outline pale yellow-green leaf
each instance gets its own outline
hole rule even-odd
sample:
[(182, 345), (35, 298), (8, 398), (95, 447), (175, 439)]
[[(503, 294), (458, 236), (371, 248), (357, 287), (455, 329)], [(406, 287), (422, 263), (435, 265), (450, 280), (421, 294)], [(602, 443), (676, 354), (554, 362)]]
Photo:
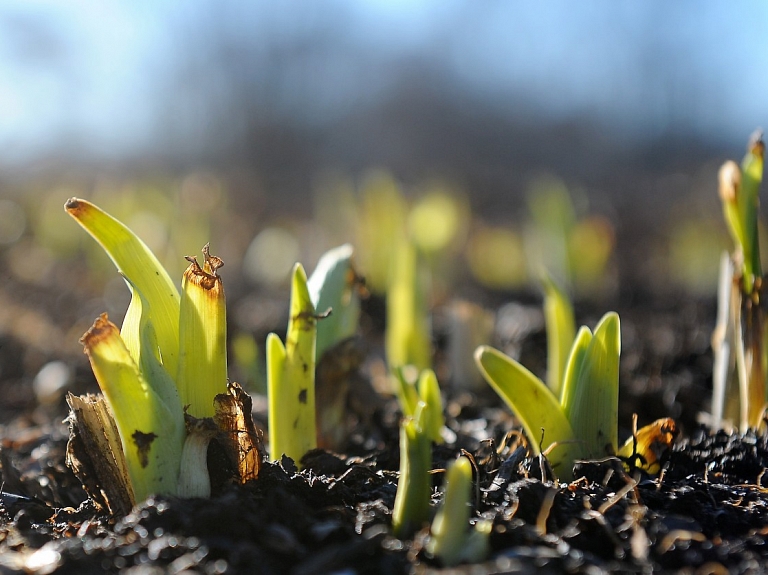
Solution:
[[(148, 301), (132, 283), (126, 279), (132, 295), (131, 301), (122, 326), (121, 335), (131, 356), (136, 363), (142, 376), (163, 402), (169, 412), (175, 416), (175, 426), (184, 429), (183, 406), (175, 382), (162, 365), (159, 348)], [(126, 334), (131, 344), (126, 342)]]
[(424, 430), (426, 418), (426, 404), (420, 401), (413, 417), (403, 419), (400, 430), (400, 471), (392, 517), (392, 525), (395, 536), (402, 538), (410, 535), (428, 520), (431, 489), (429, 473), (431, 465), (431, 443)]
[(358, 327), (360, 312), (360, 299), (355, 288), (356, 277), (351, 260), (354, 248), (349, 244), (345, 244), (324, 253), (307, 283), (313, 305), (320, 315), (331, 309), (331, 314), (319, 321), (317, 327), (317, 340), (316, 357), (320, 360), (325, 351), (341, 341), (354, 335)]
[(534, 453), (538, 454), (541, 449), (547, 449), (553, 444), (557, 443), (549, 455), (553, 468), (563, 479), (571, 475), (570, 464), (579, 457), (581, 449), (573, 430), (558, 400), (546, 385), (522, 365), (494, 348), (487, 346), (480, 346), (475, 353), (475, 359), (486, 380), (505, 402), (521, 422)]
[(566, 367), (571, 348), (573, 344), (576, 329), (572, 304), (565, 294), (548, 275), (544, 274), (542, 281), (544, 288), (544, 310), (547, 338), (547, 384), (556, 397), (560, 397)]
[(759, 190), (762, 181), (764, 156), (764, 144), (762, 140), (762, 134), (759, 132), (753, 135), (749, 143), (747, 153), (742, 161), (741, 170), (742, 174), (741, 185), (741, 192), (737, 199), (743, 231), (745, 243), (743, 247), (744, 251), (745, 278), (745, 286), (750, 294), (753, 278), (762, 277), (758, 235)]
[(183, 426), (180, 431), (176, 424), (178, 420), (177, 414), (171, 413), (160, 397), (146, 382), (120, 336), (118, 329), (102, 315), (82, 339), (94, 373), (113, 413), (120, 435), (128, 469), (136, 499), (142, 500), (152, 493), (176, 494), (184, 432)]
[(419, 267), (419, 258), (416, 250), (410, 242), (402, 240), (392, 240), (396, 247), (393, 255), (395, 272), (387, 291), (387, 322), (385, 340), (387, 359), (391, 368), (411, 365), (420, 370), (431, 367), (431, 340), (429, 319), (422, 271)]
[(317, 446), (315, 402), (316, 320), (315, 310), (308, 291), (306, 275), (301, 265), (295, 264), (293, 275), (289, 322), (284, 347), (276, 335), (270, 334), (267, 340), (267, 372), (269, 404), (270, 458), (277, 461), (284, 453), (298, 463), (307, 452)]
[(569, 356), (566, 365), (560, 397), (560, 405), (564, 406), (571, 403), (576, 392), (583, 363), (589, 345), (592, 339), (592, 333), (586, 326), (582, 326), (579, 330), (573, 342)]
[[(180, 296), (177, 287), (158, 260), (145, 243), (123, 224), (90, 202), (72, 197), (65, 205), (66, 211), (102, 246), (117, 268), (134, 286), (140, 290), (151, 306), (152, 319), (163, 364), (170, 374), (175, 374), (177, 369), (179, 338), (178, 328)], [(135, 341), (130, 341), (131, 349), (136, 345)]]
[(431, 525), (431, 537), (427, 548), (430, 553), (439, 558), (443, 565), (449, 567), (455, 565), (460, 561), (469, 533), (470, 500), (472, 483), (472, 465), (466, 457), (462, 456), (450, 463), (447, 470), (444, 485), (444, 498)]
[(267, 336), (266, 345), (268, 411), (269, 449), (270, 460), (277, 461), (285, 454), (296, 451), (292, 448), (291, 440), (293, 430), (291, 414), (297, 413), (295, 403), (297, 399), (290, 388), (284, 382), (285, 347), (277, 334), (271, 333)]
[(193, 258), (183, 275), (179, 330), (180, 335), (179, 366), (176, 379), (182, 402), (188, 409), (188, 413), (198, 418), (211, 417), (215, 414), (214, 398), (217, 394), (226, 393), (227, 376), (226, 321), (225, 294), (221, 278), (216, 272), (216, 262), (221, 261), (209, 256), (206, 245), (204, 249), (205, 261), (202, 267)]
[(417, 384), (418, 394), (421, 400), (426, 404), (427, 408), (425, 423), (425, 432), (432, 442), (438, 443), (442, 443), (442, 429), (445, 423), (442, 398), (437, 378), (433, 370), (429, 369), (425, 369), (421, 373)]
[(577, 438), (584, 441), (585, 457), (599, 458), (616, 452), (618, 437), (619, 360), (621, 345), (619, 316), (613, 311), (603, 316), (597, 326), (585, 353), (575, 389), (564, 401), (563, 408)]
[(394, 391), (404, 417), (412, 417), (420, 400), (418, 391), (415, 385), (415, 381), (409, 381), (407, 376), (403, 367), (396, 367), (393, 371), (393, 383)]

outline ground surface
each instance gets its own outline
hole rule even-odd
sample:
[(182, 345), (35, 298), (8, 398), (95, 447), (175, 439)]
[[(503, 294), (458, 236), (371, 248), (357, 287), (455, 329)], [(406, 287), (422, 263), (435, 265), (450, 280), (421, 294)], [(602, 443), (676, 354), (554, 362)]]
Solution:
[[(456, 572), (581, 572), (593, 567), (612, 572), (688, 571), (698, 573), (759, 572), (768, 561), (768, 475), (768, 437), (751, 434), (739, 436), (711, 432), (695, 423), (708, 404), (711, 367), (709, 338), (714, 320), (714, 303), (671, 298), (661, 303), (637, 297), (618, 310), (622, 318), (621, 431), (627, 437), (632, 413), (638, 413), (641, 425), (660, 417), (675, 417), (682, 431), (676, 444), (666, 457), (662, 476), (628, 475), (611, 462), (580, 464), (575, 483), (561, 484), (541, 475), (541, 462), (514, 448), (499, 449), (501, 440), (515, 422), (498, 399), (488, 395), (470, 396), (447, 389), (449, 442), (433, 449), (433, 467), (439, 471), (464, 448), (478, 463), (475, 516), (493, 521), (489, 555), (480, 565), (456, 567)], [(1, 428), (0, 573), (290, 573), (356, 572), (361, 573), (428, 572), (442, 566), (423, 549), (426, 529), (403, 541), (392, 536), (390, 524), (398, 471), (397, 413), (394, 400), (385, 400), (365, 425), (351, 436), (344, 455), (316, 451), (300, 473), (290, 460), (264, 465), (259, 479), (244, 486), (221, 485), (211, 500), (150, 499), (122, 518), (97, 513), (64, 462), (67, 435), (62, 401), (40, 406), (37, 396), (24, 386), (23, 367), (18, 365), (26, 344), (8, 337), (0, 348), (0, 396), (4, 397)], [(526, 364), (541, 368), (545, 351), (544, 334), (534, 321), (530, 331), (505, 338)], [(80, 391), (93, 384), (86, 370), (78, 373), (73, 387)], [(604, 310), (582, 310), (579, 319), (592, 326)], [(434, 503), (439, 500), (442, 472), (433, 473)], [(535, 313), (537, 305), (522, 310)]]

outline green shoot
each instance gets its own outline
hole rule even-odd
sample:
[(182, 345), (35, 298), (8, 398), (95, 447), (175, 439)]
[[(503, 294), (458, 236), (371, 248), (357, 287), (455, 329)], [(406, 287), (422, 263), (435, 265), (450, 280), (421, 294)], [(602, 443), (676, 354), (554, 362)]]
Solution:
[(221, 259), (210, 256), (207, 243), (203, 248), (204, 264), (200, 266), (194, 257), (186, 257), (190, 264), (183, 275), (179, 325), (180, 343), (180, 358), (177, 382), (182, 401), (192, 416), (200, 418), (214, 416), (214, 395), (227, 392), (226, 315), (224, 288), (217, 270), (222, 264)]
[(431, 367), (431, 341), (429, 317), (418, 254), (417, 250), (410, 241), (402, 240), (396, 250), (393, 276), (387, 292), (387, 324), (385, 337), (386, 355), (391, 369), (411, 365), (420, 370)]
[(761, 133), (757, 132), (752, 137), (740, 169), (736, 162), (728, 161), (722, 166), (719, 173), (720, 186), (719, 191), (723, 205), (724, 217), (737, 248), (741, 252), (742, 266), (742, 288), (747, 295), (752, 293), (755, 279), (762, 277), (758, 237), (759, 188), (762, 180), (764, 147)]
[(427, 369), (422, 371), (417, 384), (418, 393), (421, 400), (427, 405), (427, 411), (425, 419), (425, 432), (431, 441), (442, 444), (443, 440), (441, 433), (445, 423), (441, 393), (436, 375), (432, 369)]
[(575, 340), (566, 366), (562, 387), (562, 398), (558, 398), (547, 385), (513, 359), (488, 346), (480, 346), (475, 353), (476, 362), (487, 381), (502, 398), (519, 419), (536, 455), (544, 448), (551, 448), (548, 456), (554, 470), (564, 479), (571, 478), (573, 461), (586, 457), (600, 457), (617, 452), (618, 390), (618, 368), (620, 349), (619, 315), (610, 312), (602, 318), (593, 334), (585, 327), (581, 328)]
[(360, 249), (360, 258), (361, 269), (364, 270), (368, 288), (379, 295), (385, 293), (392, 277), (395, 254), (393, 252), (393, 240), (402, 237), (405, 231), (408, 208), (407, 203), (398, 184), (391, 175), (385, 172), (377, 172), (372, 174), (363, 185), (357, 217), (357, 235), (356, 244)]
[(317, 446), (333, 450), (341, 449), (347, 436), (347, 408), (354, 379), (352, 373), (356, 371), (358, 363), (356, 350), (360, 347), (354, 337), (358, 329), (361, 302), (359, 294), (361, 281), (352, 264), (353, 247), (349, 244), (344, 244), (323, 254), (307, 283), (312, 302), (321, 317), (317, 324), (316, 370)]
[(108, 402), (112, 409), (120, 436), (134, 495), (138, 502), (153, 493), (176, 494), (185, 430), (182, 410), (166, 404), (158, 393), (147, 383), (120, 336), (118, 328), (102, 315), (81, 339), (95, 375)]
[(482, 373), (491, 386), (517, 416), (530, 442), (532, 450), (536, 455), (541, 452), (539, 441), (545, 449), (552, 444), (557, 444), (548, 455), (554, 470), (564, 477), (570, 476), (569, 467), (573, 461), (581, 457), (581, 447), (559, 402), (546, 385), (528, 370), (516, 361), (497, 350), (488, 346), (480, 346), (476, 352), (475, 358)]
[(307, 284), (313, 305), (319, 313), (332, 312), (318, 323), (316, 357), (320, 359), (326, 351), (341, 341), (354, 335), (358, 327), (360, 312), (360, 300), (355, 288), (357, 277), (351, 263), (353, 249), (350, 244), (344, 244), (325, 253), (320, 259), (315, 270), (308, 280)]
[[(727, 161), (719, 171), (719, 192), (723, 207), (724, 218), (735, 245), (731, 266), (722, 263), (718, 300), (718, 323), (713, 339), (716, 363), (713, 375), (713, 425), (722, 425), (724, 412), (728, 405), (734, 405), (735, 390), (738, 389), (738, 419), (740, 428), (759, 427), (763, 422), (763, 415), (766, 405), (766, 377), (768, 370), (768, 352), (765, 348), (766, 336), (761, 298), (763, 285), (759, 248), (758, 229), (759, 188), (762, 180), (764, 157), (764, 145), (761, 132), (756, 132), (750, 140), (747, 151), (740, 168), (734, 161)], [(735, 377), (738, 385), (729, 385), (727, 381)]]
[(395, 392), (404, 417), (414, 417), (418, 406), (423, 403), (425, 407), (425, 432), (431, 441), (442, 444), (442, 429), (445, 424), (445, 420), (441, 393), (437, 379), (433, 370), (429, 369), (422, 370), (416, 383), (411, 383), (407, 378), (404, 369), (395, 369)]
[(420, 400), (419, 393), (417, 388), (414, 382), (409, 380), (403, 368), (398, 368), (394, 370), (394, 388), (397, 399), (404, 417), (413, 417)]
[(425, 403), (420, 402), (413, 417), (405, 418), (401, 424), (400, 433), (400, 471), (392, 517), (392, 525), (395, 536), (401, 538), (409, 536), (429, 519), (431, 489), (429, 472), (431, 465), (431, 442), (425, 431), (427, 407)]
[[(574, 373), (569, 373), (569, 379), (565, 380), (561, 404), (577, 438), (585, 443), (587, 457), (596, 458), (616, 452), (618, 439), (618, 411), (620, 336), (619, 316), (614, 313), (608, 313), (600, 320), (582, 358), (577, 358), (573, 361), (581, 364), (577, 378)], [(579, 357), (584, 340), (580, 338), (574, 347)]]
[(526, 246), (527, 258), (534, 271), (543, 264), (569, 291), (574, 290), (587, 294), (607, 288), (604, 276), (615, 241), (613, 229), (609, 222), (601, 216), (583, 213), (585, 202), (574, 202), (577, 196), (569, 191), (564, 182), (549, 175), (533, 181), (528, 196), (528, 203), (531, 219), (526, 236)]
[[(144, 295), (152, 310), (152, 321), (156, 334), (158, 346), (162, 352), (162, 362), (167, 372), (175, 376), (178, 363), (180, 295), (177, 287), (159, 261), (143, 241), (122, 223), (86, 200), (72, 198), (66, 202), (65, 209), (103, 248), (114, 263), (120, 273), (125, 277)], [(123, 332), (122, 334), (129, 349), (133, 351), (138, 347), (138, 343)]]
[(317, 445), (315, 402), (315, 371), (317, 318), (307, 285), (307, 277), (301, 264), (296, 264), (293, 271), (290, 312), (285, 346), (276, 334), (270, 333), (267, 339), (267, 373), (270, 456), (273, 461), (279, 460), (284, 454), (298, 463), (305, 454)]
[(462, 561), (479, 562), (487, 555), (488, 547), (489, 523), (481, 520), (472, 531), (467, 528), (471, 510), (472, 467), (468, 458), (462, 456), (452, 462), (448, 467), (444, 484), (444, 498), (432, 523), (430, 540), (427, 545), (427, 550), (441, 561), (444, 566), (449, 567), (456, 565)]
[[(113, 261), (128, 285), (132, 298), (120, 331), (103, 315), (81, 339), (97, 380), (115, 421), (130, 482), (126, 490), (132, 504), (154, 493), (204, 497), (210, 493), (205, 453), (212, 431), (203, 438), (186, 431), (184, 407), (188, 405), (190, 414), (197, 417), (214, 416), (214, 396), (227, 393), (226, 316), (224, 295), (221, 279), (216, 272), (223, 262), (208, 253), (208, 245), (204, 247), (205, 262), (201, 268), (193, 258), (184, 275), (182, 297), (168, 274), (145, 244), (125, 225), (87, 201), (73, 198), (65, 204), (66, 211), (96, 239)], [(110, 447), (111, 455), (99, 452), (88, 456), (107, 460), (105, 467), (120, 466), (121, 455)], [(83, 428), (93, 434), (94, 427), (83, 420)], [(94, 419), (107, 420), (97, 413)], [(80, 423), (75, 412), (75, 426)]]
[(561, 387), (565, 373), (565, 368), (575, 336), (575, 324), (573, 308), (569, 299), (549, 276), (545, 274), (542, 279), (544, 290), (544, 312), (546, 327), (548, 349), (547, 354), (547, 384), (557, 398), (561, 396)]

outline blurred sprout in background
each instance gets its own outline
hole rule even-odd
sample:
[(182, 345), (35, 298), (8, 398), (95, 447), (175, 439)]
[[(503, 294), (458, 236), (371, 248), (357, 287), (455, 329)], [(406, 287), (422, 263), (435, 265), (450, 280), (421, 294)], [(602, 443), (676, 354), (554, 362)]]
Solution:
[(525, 227), (526, 249), (529, 271), (534, 277), (541, 273), (541, 269), (529, 269), (533, 267), (544, 268), (569, 291), (587, 295), (602, 292), (609, 288), (607, 275), (609, 262), (615, 243), (615, 234), (612, 225), (606, 218), (589, 213), (586, 198), (578, 193), (579, 203), (574, 203), (574, 195), (561, 180), (552, 176), (543, 176), (533, 182), (527, 196), (530, 220)]

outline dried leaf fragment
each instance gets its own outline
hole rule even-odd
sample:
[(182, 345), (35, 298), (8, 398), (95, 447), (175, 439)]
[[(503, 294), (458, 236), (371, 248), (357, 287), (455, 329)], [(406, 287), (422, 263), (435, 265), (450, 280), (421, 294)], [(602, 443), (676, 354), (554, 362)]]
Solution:
[(214, 420), (220, 431), (217, 440), (224, 449), (238, 470), (239, 482), (243, 484), (257, 477), (260, 470), (262, 455), (261, 443), (259, 434), (255, 427), (252, 416), (252, 400), (237, 382), (230, 382), (227, 386), (227, 393), (216, 395), (214, 400), (215, 408)]
[(72, 470), (96, 505), (114, 515), (126, 515), (135, 503), (135, 498), (128, 472), (120, 438), (115, 421), (103, 396), (95, 395), (76, 396), (71, 394), (66, 398), (71, 410), (68, 420), (70, 427), (70, 438), (67, 446), (66, 463)]

